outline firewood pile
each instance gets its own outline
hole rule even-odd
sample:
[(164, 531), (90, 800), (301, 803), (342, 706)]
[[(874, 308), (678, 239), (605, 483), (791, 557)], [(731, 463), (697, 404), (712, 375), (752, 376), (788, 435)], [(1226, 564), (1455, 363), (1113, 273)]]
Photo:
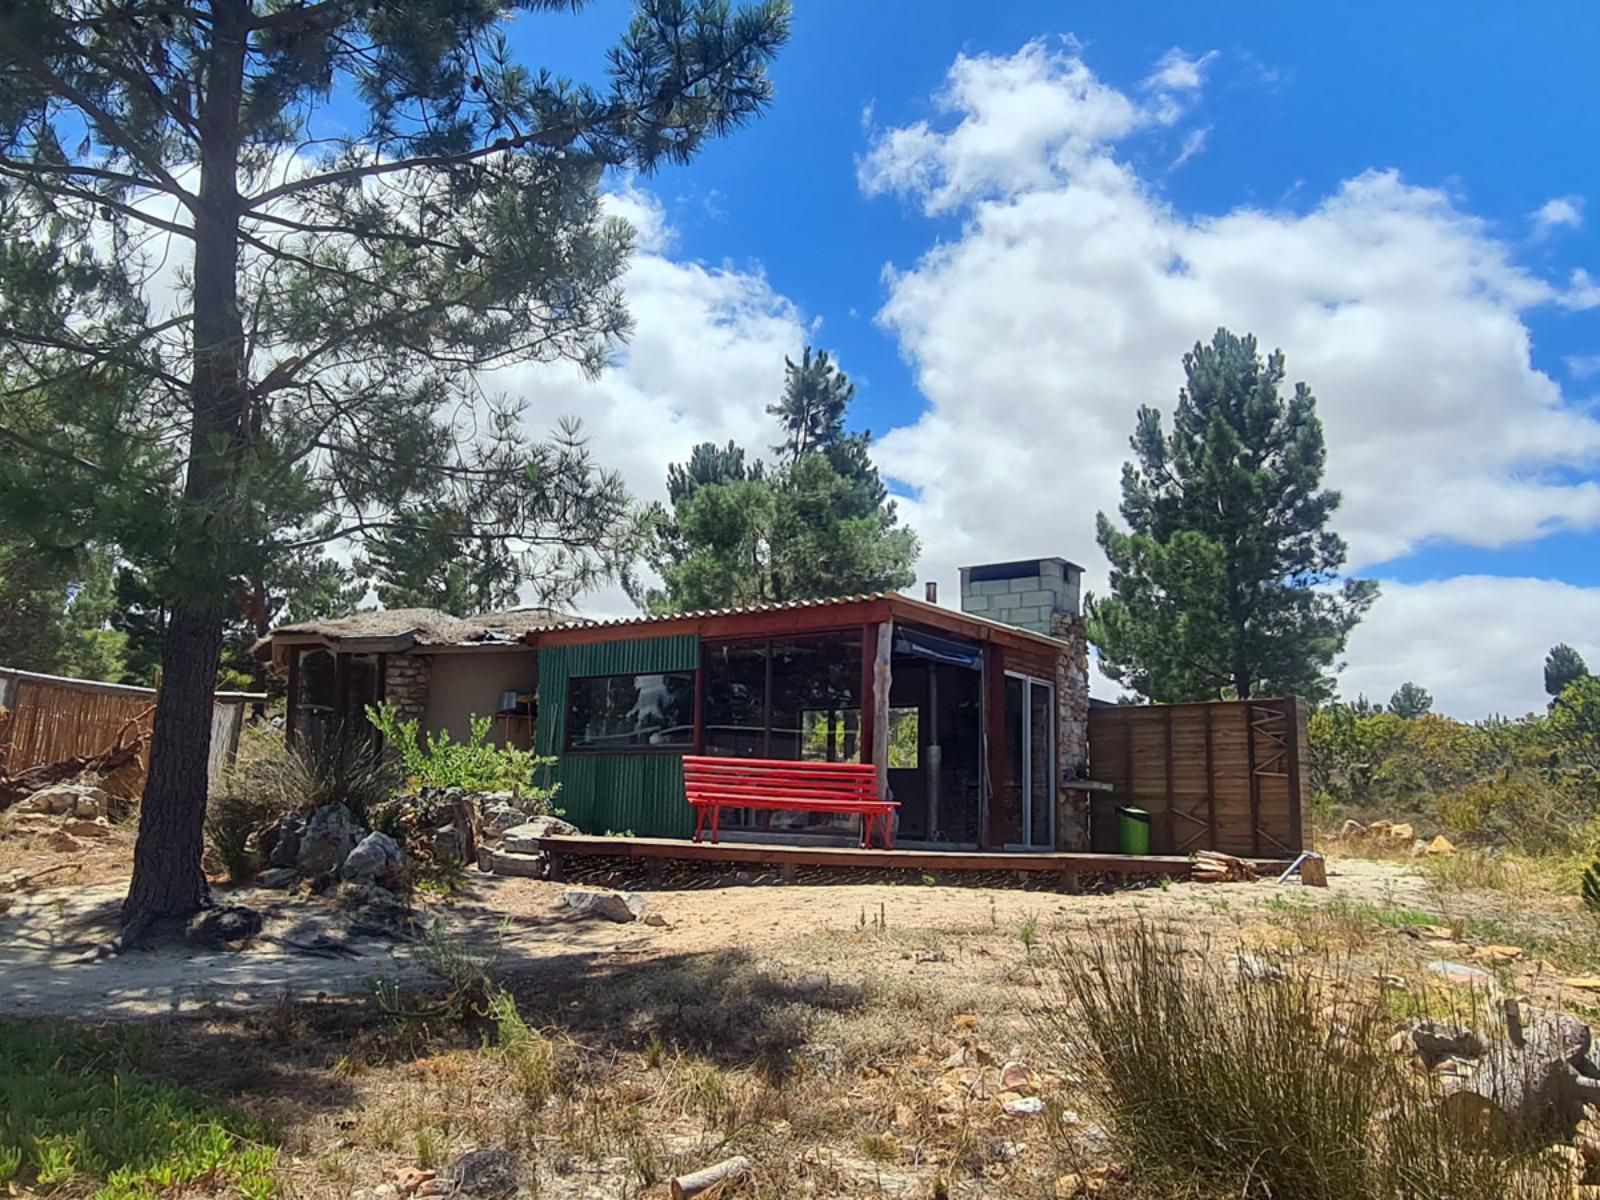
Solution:
[(1254, 865), (1244, 859), (1218, 851), (1202, 850), (1194, 856), (1191, 871), (1191, 880), (1202, 883), (1253, 882), (1258, 878)]

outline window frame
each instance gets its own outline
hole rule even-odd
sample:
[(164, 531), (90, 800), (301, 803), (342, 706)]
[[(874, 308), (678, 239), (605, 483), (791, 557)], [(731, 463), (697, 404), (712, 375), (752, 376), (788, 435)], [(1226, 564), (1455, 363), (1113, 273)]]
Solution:
[[(622, 755), (682, 755), (696, 753), (697, 707), (700, 688), (700, 668), (683, 668), (670, 670), (600, 673), (568, 676), (565, 687), (564, 704), (563, 755), (585, 756)], [(648, 676), (683, 676), (691, 682), (689, 722), (684, 728), (689, 732), (684, 742), (668, 745), (624, 745), (602, 746), (576, 745), (573, 715), (573, 686), (585, 680), (627, 678), (635, 680)]]

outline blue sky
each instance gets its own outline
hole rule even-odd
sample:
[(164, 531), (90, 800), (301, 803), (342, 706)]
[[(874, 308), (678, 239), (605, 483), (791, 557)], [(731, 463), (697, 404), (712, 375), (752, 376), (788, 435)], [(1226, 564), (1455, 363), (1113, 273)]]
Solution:
[[(1532, 707), (1544, 647), (1564, 638), (1600, 661), (1600, 423), (1600, 166), (1588, 147), (1600, 125), (1600, 6), (1588, 4), (1112, 5), (798, 0), (793, 39), (775, 66), (772, 111), (684, 168), (613, 184), (644, 236), (630, 287), (639, 334), (600, 386), (530, 375), (538, 415), (578, 411), (642, 494), (659, 492), (659, 469), (703, 436), (765, 444), (760, 413), (781, 376), (781, 353), (807, 339), (832, 350), (858, 383), (856, 419), (880, 436), (880, 455), (925, 543), (924, 575), (949, 581), (960, 562), (1021, 553), (1061, 553), (1099, 571), (1092, 512), (1115, 503), (1115, 475), (1137, 405), (1172, 406), (1182, 351), (1220, 324), (1258, 332), (1319, 395), (1329, 432), (1330, 482), (1344, 489), (1353, 566), (1385, 581), (1386, 595), (1352, 643), (1345, 688), (1381, 695), (1414, 677), (1462, 716)], [(606, 0), (578, 16), (519, 19), (512, 38), (529, 61), (591, 78), (630, 7)]]

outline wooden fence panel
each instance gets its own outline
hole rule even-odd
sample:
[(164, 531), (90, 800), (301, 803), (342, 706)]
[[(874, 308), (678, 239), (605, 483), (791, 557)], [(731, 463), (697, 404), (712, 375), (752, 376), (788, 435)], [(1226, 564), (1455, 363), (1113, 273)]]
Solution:
[[(0, 668), (0, 692), (9, 717), (0, 733), (0, 769), (10, 773), (80, 755), (92, 755), (151, 730), (156, 694), (152, 689), (46, 676)], [(236, 755), (245, 702), (255, 697), (248, 693), (219, 693), (214, 704), (208, 776), (214, 781)], [(146, 759), (142, 758), (102, 782), (111, 794), (131, 798), (141, 794), (145, 780)]]
[(1115, 852), (1118, 842), (1115, 809), (1125, 805), (1146, 809), (1152, 816), (1151, 850), (1155, 853), (1188, 853), (1207, 848), (1248, 856), (1289, 857), (1312, 843), (1309, 809), (1302, 782), (1305, 738), (1303, 705), (1292, 698), (1170, 705), (1096, 707), (1089, 714), (1090, 776), (1113, 787), (1110, 794), (1096, 793), (1091, 808), (1091, 845), (1098, 852)]

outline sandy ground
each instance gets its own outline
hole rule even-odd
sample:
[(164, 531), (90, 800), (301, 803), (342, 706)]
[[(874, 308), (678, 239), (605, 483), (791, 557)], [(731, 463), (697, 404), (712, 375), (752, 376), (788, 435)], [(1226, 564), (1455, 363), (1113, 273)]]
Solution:
[[(1341, 899), (1401, 905), (1424, 902), (1427, 884), (1413, 870), (1394, 864), (1348, 861), (1334, 865), (1327, 890), (1263, 883), (1222, 885), (1176, 884), (1089, 895), (996, 888), (929, 887), (874, 884), (747, 886), (646, 892), (651, 907), (668, 921), (661, 927), (571, 916), (560, 900), (566, 884), (470, 874), (466, 892), (423, 911), (446, 924), (447, 938), (486, 954), (497, 946), (496, 970), (512, 976), (533, 969), (549, 979), (608, 963), (647, 963), (650, 959), (728, 949), (761, 952), (802, 941), (808, 933), (843, 932), (865, 927), (953, 933), (1033, 922), (1062, 934), (1140, 915), (1200, 931), (1240, 920), (1241, 913), (1284, 900), (1318, 905)], [(328, 900), (247, 889), (218, 889), (218, 901), (254, 906), (265, 914), (264, 936), (241, 950), (201, 950), (176, 942), (85, 964), (84, 953), (114, 934), (123, 883), (48, 887), (15, 895), (0, 922), (0, 1016), (124, 1019), (265, 1006), (283, 1001), (370, 992), (379, 978), (415, 980), (424, 976), (413, 947), (403, 941), (350, 934), (347, 916)], [(320, 934), (342, 939), (358, 957), (315, 957), (282, 942), (312, 943)]]

